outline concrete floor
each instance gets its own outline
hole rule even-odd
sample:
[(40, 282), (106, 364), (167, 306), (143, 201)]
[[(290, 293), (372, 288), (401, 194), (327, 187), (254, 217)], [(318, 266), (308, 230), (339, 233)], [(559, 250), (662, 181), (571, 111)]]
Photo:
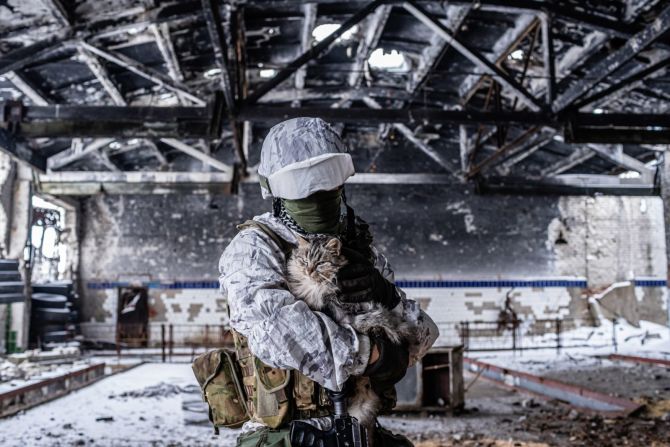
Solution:
[[(650, 409), (638, 415), (623, 419), (608, 419), (597, 416), (585, 416), (558, 403), (541, 401), (497, 386), (480, 377), (466, 394), (466, 412), (456, 416), (406, 414), (383, 418), (382, 424), (393, 430), (408, 435), (419, 447), (456, 446), (504, 447), (579, 446), (648, 446), (655, 447), (670, 446), (670, 407), (668, 397), (670, 370), (648, 366), (621, 364), (612, 364), (607, 367), (562, 369), (558, 378), (606, 392), (616, 389), (621, 395), (650, 403)], [(238, 431), (224, 429), (219, 437), (212, 436), (212, 429), (208, 426), (202, 403), (188, 364), (146, 364), (107, 378), (89, 387), (0, 422), (0, 446), (68, 446), (72, 445), (119, 446), (196, 446), (233, 446)], [(465, 380), (468, 384), (474, 377), (466, 371)]]

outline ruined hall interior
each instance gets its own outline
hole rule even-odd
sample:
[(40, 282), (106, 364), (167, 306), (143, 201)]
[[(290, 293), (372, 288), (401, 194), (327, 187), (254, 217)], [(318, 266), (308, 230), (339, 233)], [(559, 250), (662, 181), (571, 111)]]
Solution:
[(262, 198), (259, 169), (265, 136), (279, 122), (302, 117), (321, 118), (345, 145), (356, 173), (345, 180), (346, 202), (369, 226), (375, 248), (384, 253), (396, 275), (389, 283), (435, 323), (437, 339), (396, 385), (396, 408), (379, 416), (380, 425), (409, 439), (416, 447), (670, 446), (670, 310), (668, 306), (668, 261), (670, 254), (670, 3), (666, 0), (309, 0), (0, 0), (0, 446), (234, 446), (243, 429), (223, 426), (216, 435), (191, 362), (204, 353), (234, 346), (229, 299), (220, 283), (219, 259), (245, 221), (275, 209), (283, 200)]

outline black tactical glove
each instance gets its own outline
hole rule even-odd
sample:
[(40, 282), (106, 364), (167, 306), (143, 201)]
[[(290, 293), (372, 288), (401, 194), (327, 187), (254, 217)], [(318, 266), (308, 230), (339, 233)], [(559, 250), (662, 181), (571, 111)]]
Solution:
[(373, 363), (368, 366), (363, 375), (369, 377), (372, 389), (379, 395), (382, 395), (384, 391), (392, 387), (397, 383), (405, 376), (409, 363), (409, 352), (407, 346), (404, 344), (397, 345), (392, 343), (384, 336), (370, 336), (371, 345), (371, 349), (376, 346), (379, 353), (379, 358)]
[(337, 275), (337, 279), (340, 290), (340, 294), (339, 298), (342, 302), (349, 303), (356, 303), (368, 301), (375, 301), (390, 309), (394, 308), (400, 301), (400, 297), (394, 284), (385, 279), (382, 275), (370, 262), (357, 252), (351, 249), (343, 248), (342, 253), (347, 259), (349, 263), (340, 269)]

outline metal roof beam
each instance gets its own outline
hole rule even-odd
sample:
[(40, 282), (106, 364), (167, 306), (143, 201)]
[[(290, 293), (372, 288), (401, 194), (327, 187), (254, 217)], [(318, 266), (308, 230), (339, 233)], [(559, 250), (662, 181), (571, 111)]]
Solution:
[[(312, 40), (312, 32), (315, 26), (317, 18), (317, 3), (307, 3), (302, 5), (303, 15), (303, 25), (301, 31), (301, 52), (303, 53), (309, 50)], [(304, 65), (298, 69), (295, 74), (294, 84), (296, 89), (300, 89), (304, 88), (307, 69), (306, 65)]]
[(316, 59), (326, 52), (339, 37), (352, 27), (358, 23), (386, 1), (387, 0), (374, 0), (356, 13), (342, 24), (338, 29), (290, 63), (284, 68), (277, 73), (274, 77), (258, 87), (246, 98), (245, 103), (247, 105), (255, 103), (268, 92), (287, 79), (301, 67), (310, 61)]
[(574, 105), (575, 102), (606, 78), (636, 56), (642, 51), (647, 48), (670, 28), (670, 6), (662, 11), (659, 15), (649, 26), (632, 37), (619, 49), (611, 53), (585, 73), (578, 81), (574, 83), (556, 99), (552, 106), (552, 110), (558, 113)]
[(182, 95), (197, 105), (204, 106), (206, 102), (193, 93), (188, 87), (155, 70), (145, 66), (131, 58), (119, 53), (110, 51), (106, 51), (82, 41), (80, 44), (83, 48), (99, 57), (103, 58), (132, 72), (171, 91)]
[(87, 66), (110, 97), (115, 105), (122, 106), (127, 105), (126, 101), (119, 89), (114, 83), (109, 75), (109, 73), (96, 57), (87, 50), (79, 45), (78, 50), (79, 54)]
[(237, 109), (236, 97), (231, 80), (229, 69), (227, 46), (222, 26), (222, 18), (220, 13), (218, 0), (202, 0), (202, 7), (207, 25), (208, 30), (216, 63), (221, 72), (219, 78), (221, 89), (223, 92), (227, 111), (233, 112)]
[(49, 102), (40, 91), (19, 73), (15, 71), (10, 71), (4, 75), (14, 86), (17, 89), (35, 105), (41, 106), (45, 106), (49, 104)]
[[(537, 18), (533, 15), (529, 14), (524, 14), (516, 18), (513, 27), (508, 28), (496, 42), (493, 47), (490, 58), (499, 67), (505, 60), (508, 54), (516, 48), (527, 34), (535, 27)], [(465, 77), (459, 88), (459, 94), (463, 101), (467, 102), (477, 89), (484, 77), (484, 74), (472, 74)]]
[(406, 9), (419, 20), (444, 39), (455, 49), (474, 64), (482, 69), (487, 73), (494, 77), (496, 81), (518, 95), (519, 99), (527, 105), (532, 110), (541, 110), (545, 107), (513, 78), (480, 54), (472, 49), (457, 37), (452, 34), (446, 27), (415, 2), (410, 0), (403, 4), (404, 8)]
[(224, 173), (229, 173), (233, 171), (232, 167), (193, 147), (179, 140), (171, 138), (162, 138), (160, 141), (202, 162), (206, 165), (208, 165)]
[[(418, 67), (412, 71), (411, 76), (408, 82), (407, 91), (414, 93), (418, 91), (427, 81), (431, 73), (439, 63), (449, 47), (449, 42), (443, 38), (440, 34), (434, 33), (431, 37), (429, 46), (424, 49), (421, 56)], [(444, 26), (456, 35), (472, 7), (472, 5), (466, 6), (456, 6), (449, 4), (445, 13), (446, 19), (441, 21)]]
[(82, 147), (77, 143), (82, 141), (77, 138), (73, 139), (71, 147), (48, 158), (47, 163), (48, 170), (58, 170), (88, 155), (98, 151), (115, 140), (111, 138), (96, 139), (91, 143), (84, 147)]
[(384, 28), (392, 9), (391, 5), (382, 5), (370, 16), (366, 20), (359, 33), (364, 33), (363, 37), (359, 43), (353, 67), (348, 79), (349, 86), (357, 88), (361, 85), (367, 61), (371, 53), (377, 46), (383, 32)]
[(566, 157), (559, 160), (541, 171), (540, 176), (543, 177), (548, 177), (557, 175), (563, 173), (595, 156), (595, 154), (589, 147), (579, 147)]
[[(442, 167), (448, 172), (455, 175), (457, 174), (458, 170), (452, 163), (441, 156), (438, 152), (416, 136), (415, 133), (404, 124), (400, 123), (392, 123), (393, 127), (399, 131), (404, 137), (430, 158)], [(382, 106), (371, 98), (363, 98), (363, 101), (372, 109), (380, 110)]]

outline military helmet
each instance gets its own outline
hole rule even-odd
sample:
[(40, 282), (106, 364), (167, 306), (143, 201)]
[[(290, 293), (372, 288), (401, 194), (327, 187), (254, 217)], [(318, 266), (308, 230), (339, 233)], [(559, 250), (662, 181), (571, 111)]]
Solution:
[(293, 200), (304, 198), (318, 191), (332, 190), (344, 184), (347, 178), (355, 174), (351, 156), (347, 152), (347, 147), (336, 132), (326, 122), (319, 118), (300, 117), (284, 121), (271, 128), (263, 143), (258, 171), (263, 198), (275, 197)]

